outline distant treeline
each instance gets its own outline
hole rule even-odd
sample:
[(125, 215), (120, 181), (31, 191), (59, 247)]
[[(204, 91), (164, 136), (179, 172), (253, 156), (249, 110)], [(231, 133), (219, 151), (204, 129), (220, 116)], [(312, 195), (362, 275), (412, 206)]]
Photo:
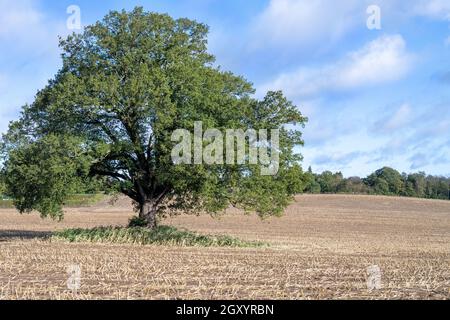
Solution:
[(423, 172), (409, 174), (401, 173), (394, 169), (385, 167), (376, 171), (365, 178), (355, 177), (344, 178), (343, 174), (340, 172), (335, 173), (328, 171), (318, 174), (314, 174), (310, 167), (305, 176), (305, 180), (306, 186), (305, 193), (339, 193), (364, 194), (387, 195), (450, 200), (450, 178), (438, 176), (427, 175)]

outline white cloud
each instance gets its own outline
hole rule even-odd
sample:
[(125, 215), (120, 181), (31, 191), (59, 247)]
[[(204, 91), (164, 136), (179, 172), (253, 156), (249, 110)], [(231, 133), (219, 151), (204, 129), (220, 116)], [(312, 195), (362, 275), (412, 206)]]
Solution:
[[(433, 19), (439, 20), (450, 21), (450, 0), (419, 0), (417, 4), (413, 7), (412, 14), (419, 16), (424, 16)], [(444, 40), (445, 46), (450, 46), (450, 37)]]
[(422, 168), (426, 166), (430, 163), (430, 157), (423, 153), (417, 153), (413, 155), (408, 159), (411, 163), (410, 168), (412, 170), (416, 170)]
[(33, 101), (33, 97), (38, 89), (42, 88), (57, 70), (59, 63), (58, 33), (62, 35), (69, 33), (65, 27), (65, 11), (62, 12), (61, 20), (52, 18), (45, 14), (39, 7), (41, 1), (33, 0), (0, 0), (0, 45), (2, 49), (0, 53), (1, 68), (0, 81), (0, 133), (6, 129), (10, 120), (17, 118), (20, 106)]
[(346, 57), (335, 63), (316, 68), (300, 68), (292, 72), (282, 74), (272, 82), (264, 85), (260, 88), (262, 92), (269, 90), (284, 90), (288, 96), (293, 96), (300, 97), (317, 95), (324, 91), (343, 91), (368, 86), (375, 85), (397, 80), (404, 76), (411, 68), (413, 57), (406, 51), (406, 44), (403, 38), (399, 35), (382, 36), (364, 46), (362, 49), (349, 53)]
[(347, 165), (353, 161), (359, 158), (366, 156), (366, 153), (358, 151), (352, 151), (354, 152), (345, 153), (339, 152), (328, 154), (322, 154), (318, 156), (314, 159), (314, 163), (318, 165), (330, 165), (330, 164), (342, 166), (343, 165)]
[(0, 0), (0, 19), (1, 23), (0, 34), (0, 38), (12, 38), (18, 36), (22, 36), (36, 31), (35, 28), (40, 25), (43, 19), (43, 15), (34, 7), (33, 1), (29, 0), (18, 0), (14, 1), (6, 0)]
[(414, 7), (413, 12), (417, 15), (426, 16), (437, 19), (450, 20), (450, 0), (422, 0), (418, 2)]
[(0, 93), (1, 93), (3, 88), (6, 86), (7, 82), (7, 76), (4, 74), (0, 73)]
[(304, 45), (308, 45), (324, 41), (328, 42), (337, 40), (344, 34), (354, 27), (356, 23), (355, 19), (358, 15), (359, 0), (341, 0), (337, 2), (322, 0), (271, 0), (268, 6), (257, 18), (253, 26), (254, 41), (253, 46), (264, 46), (269, 43), (275, 45), (282, 44), (294, 47)]
[(450, 46), (450, 36), (446, 38), (444, 42), (445, 46), (448, 47)]
[(31, 0), (0, 0), (0, 40), (3, 45), (10, 42), (9, 49), (17, 51), (25, 50), (30, 48), (50, 50), (57, 52), (55, 49), (58, 45), (58, 35), (66, 36), (69, 32), (65, 25), (65, 11), (62, 12), (63, 19), (59, 20), (50, 19), (47, 15), (43, 13), (38, 6), (39, 1)]
[(328, 48), (344, 37), (355, 31), (366, 29), (366, 22), (369, 17), (366, 11), (369, 5), (380, 5), (382, 22), (391, 25), (406, 18), (421, 16), (439, 20), (450, 20), (450, 0), (379, 0), (375, 2), (371, 0), (341, 0), (337, 1), (321, 0), (270, 0), (269, 5), (253, 20), (251, 47), (258, 48), (283, 45), (284, 48), (296, 48), (309, 49), (313, 47)]
[(382, 119), (375, 124), (376, 130), (377, 131), (388, 133), (404, 127), (405, 126), (410, 123), (413, 118), (413, 113), (411, 107), (407, 104), (403, 104), (391, 115), (387, 117)]
[(389, 130), (394, 130), (402, 127), (408, 123), (411, 119), (412, 114), (412, 110), (408, 104), (405, 104), (400, 107), (386, 124), (385, 123), (385, 128)]

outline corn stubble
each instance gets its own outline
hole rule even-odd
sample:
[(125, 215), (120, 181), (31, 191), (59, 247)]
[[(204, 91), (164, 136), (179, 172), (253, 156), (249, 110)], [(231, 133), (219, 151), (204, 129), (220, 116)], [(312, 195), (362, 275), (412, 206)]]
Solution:
[[(133, 213), (125, 199), (113, 206), (103, 203), (89, 208), (69, 209), (65, 221), (59, 224), (47, 220), (41, 221), (37, 215), (21, 216), (12, 210), (0, 210), (0, 299), (356, 299), (450, 299), (450, 202), (440, 201), (363, 196), (306, 195), (297, 197), (296, 202), (287, 209), (284, 218), (261, 221), (253, 216), (248, 216), (231, 209), (217, 220), (207, 217), (178, 217), (165, 220), (164, 224), (185, 228), (203, 234), (226, 234), (243, 240), (268, 242), (270, 246), (251, 248), (236, 248), (185, 246), (88, 243), (71, 243), (48, 240), (49, 233), (70, 228), (90, 228), (107, 225), (125, 226)], [(378, 265), (381, 270), (382, 289), (369, 291), (367, 287), (367, 266)], [(74, 264), (81, 267), (81, 288), (75, 292), (67, 288), (67, 267)]]

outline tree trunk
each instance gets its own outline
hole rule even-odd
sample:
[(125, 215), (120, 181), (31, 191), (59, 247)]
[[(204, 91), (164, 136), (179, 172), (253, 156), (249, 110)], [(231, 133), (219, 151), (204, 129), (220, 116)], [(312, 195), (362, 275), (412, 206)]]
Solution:
[(151, 201), (147, 201), (140, 205), (140, 210), (139, 217), (145, 220), (149, 229), (155, 229), (157, 225), (156, 217), (157, 209), (154, 204)]

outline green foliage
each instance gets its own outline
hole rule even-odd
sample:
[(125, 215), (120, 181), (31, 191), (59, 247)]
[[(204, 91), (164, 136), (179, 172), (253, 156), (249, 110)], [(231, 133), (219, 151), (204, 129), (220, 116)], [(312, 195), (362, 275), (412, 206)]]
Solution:
[(337, 193), (344, 193), (361, 194), (365, 194), (369, 193), (369, 189), (362, 179), (358, 177), (348, 177), (350, 178), (343, 179), (339, 184), (337, 189)]
[(391, 195), (435, 199), (450, 200), (450, 178), (440, 177), (427, 175), (423, 172), (408, 174), (404, 173), (402, 174), (391, 168), (385, 167), (376, 171), (364, 179), (357, 177), (343, 178), (342, 173), (334, 173), (326, 171), (321, 174), (313, 174), (311, 169), (304, 174), (304, 178), (306, 187), (305, 192), (310, 193), (341, 193), (364, 194)]
[(39, 211), (42, 215), (60, 219), (62, 215), (62, 206), (67, 197), (77, 189), (81, 183), (83, 177), (87, 175), (89, 159), (84, 153), (80, 140), (72, 137), (48, 135), (37, 141), (24, 143), (19, 148), (15, 148), (10, 151), (5, 166), (4, 174), (6, 187), (5, 195), (14, 199), (14, 204), (21, 213), (28, 213), (34, 210)]
[(232, 237), (224, 236), (200, 235), (189, 231), (179, 230), (173, 227), (167, 226), (160, 226), (152, 230), (141, 227), (126, 228), (118, 227), (105, 227), (86, 230), (87, 229), (70, 229), (54, 233), (51, 239), (73, 242), (113, 243), (121, 243), (145, 245), (164, 245), (214, 247), (259, 247), (267, 245), (260, 242), (243, 241)]
[(320, 184), (316, 181), (316, 177), (313, 173), (311, 167), (309, 167), (307, 173), (306, 171), (303, 175), (304, 192), (308, 193), (315, 194), (321, 193), (321, 188)]
[(4, 179), (5, 179), (4, 175), (0, 173), (0, 196), (1, 196), (5, 193), (6, 189), (6, 185)]
[(134, 217), (130, 219), (128, 226), (130, 228), (141, 227), (145, 227), (147, 224), (147, 222), (145, 218), (139, 217)]
[[(24, 107), (20, 120), (13, 122), (3, 140), (7, 193), (13, 197), (18, 208), (24, 213), (35, 208), (44, 215), (58, 218), (62, 216), (61, 206), (70, 192), (100, 182), (102, 186), (93, 188), (121, 192), (137, 202), (141, 215), (182, 213), (219, 212), (231, 204), (263, 215), (279, 215), (295, 193), (303, 189), (301, 171), (298, 164), (302, 157), (294, 152), (294, 148), (303, 143), (299, 129), (308, 121), (281, 92), (268, 92), (263, 101), (252, 98), (254, 90), (248, 81), (229, 72), (225, 72), (214, 66), (214, 57), (207, 52), (208, 26), (188, 19), (173, 19), (169, 15), (145, 12), (141, 7), (130, 11), (111, 11), (103, 20), (85, 28), (84, 33), (71, 35), (60, 43), (63, 54), (62, 68), (43, 90), (39, 91), (34, 102)], [(280, 129), (280, 172), (272, 177), (259, 176), (260, 165), (173, 165), (170, 153), (175, 144), (170, 137), (175, 129), (186, 129), (192, 132), (196, 121), (202, 121), (205, 127), (221, 129)], [(67, 149), (75, 156), (67, 155)]]
[(339, 173), (333, 173), (329, 171), (325, 171), (325, 172), (318, 176), (316, 182), (320, 185), (320, 189), (322, 193), (334, 193), (338, 192), (338, 188), (342, 181), (343, 181), (343, 177), (342, 173), (338, 172)]
[(107, 198), (104, 196), (106, 195), (98, 193), (96, 194), (72, 194), (67, 197), (63, 204), (66, 207), (85, 207), (93, 205)]
[[(64, 207), (71, 207), (75, 208), (82, 207), (87, 207), (95, 204), (105, 199), (105, 194), (70, 194), (66, 199), (63, 204)], [(9, 199), (0, 199), (0, 208), (14, 208), (14, 201)]]
[(449, 199), (450, 201), (450, 194), (449, 190), (450, 186), (450, 179), (445, 179), (437, 177), (431, 177), (427, 177), (427, 178), (425, 190), (425, 197), (427, 198), (442, 199)]
[(403, 187), (403, 179), (401, 174), (397, 171), (393, 169), (388, 167), (383, 168), (378, 170), (369, 176), (365, 179), (365, 183), (370, 187), (374, 189), (377, 194), (390, 195), (400, 195), (402, 191)]

